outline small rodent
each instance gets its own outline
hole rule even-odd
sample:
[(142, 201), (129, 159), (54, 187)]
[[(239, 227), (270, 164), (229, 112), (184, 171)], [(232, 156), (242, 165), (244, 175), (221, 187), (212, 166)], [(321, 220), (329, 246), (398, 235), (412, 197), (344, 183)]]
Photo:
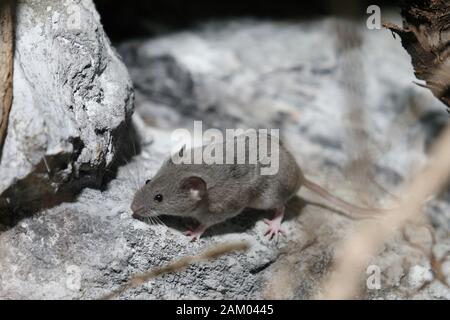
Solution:
[[(266, 234), (270, 237), (283, 232), (280, 227), (284, 214), (285, 205), (299, 190), (303, 186), (329, 201), (337, 207), (353, 214), (369, 213), (375, 210), (357, 207), (334, 196), (318, 185), (305, 178), (300, 167), (293, 156), (277, 138), (279, 149), (279, 169), (275, 175), (261, 175), (259, 157), (256, 164), (186, 164), (175, 164), (172, 157), (166, 160), (153, 178), (146, 181), (145, 185), (135, 193), (131, 206), (134, 218), (155, 217), (161, 215), (169, 215), (195, 218), (201, 224), (196, 228), (185, 233), (193, 240), (198, 239), (206, 229), (211, 226), (236, 216), (246, 208), (263, 209), (272, 209), (275, 213), (272, 220), (263, 220), (269, 227)], [(180, 157), (186, 151), (184, 146), (179, 152)], [(231, 142), (226, 140), (220, 147), (226, 148), (226, 144)], [(265, 135), (269, 141), (274, 138), (269, 135)], [(236, 136), (231, 143), (237, 143)], [(196, 149), (190, 149), (191, 155)], [(246, 151), (250, 148), (245, 144)], [(202, 146), (197, 148), (206, 148)]]

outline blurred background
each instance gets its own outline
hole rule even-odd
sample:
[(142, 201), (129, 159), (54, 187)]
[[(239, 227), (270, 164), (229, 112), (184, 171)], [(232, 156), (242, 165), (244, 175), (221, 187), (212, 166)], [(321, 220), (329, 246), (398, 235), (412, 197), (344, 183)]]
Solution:
[(152, 0), (148, 1), (132, 0), (127, 1), (113, 0), (95, 0), (96, 7), (100, 14), (106, 31), (113, 41), (118, 41), (133, 37), (142, 37), (191, 27), (197, 23), (217, 19), (242, 18), (255, 18), (289, 20), (300, 20), (318, 18), (326, 16), (359, 17), (364, 15), (368, 6), (374, 4), (386, 9), (395, 9), (399, 2), (395, 0), (381, 0), (377, 1), (365, 0), (327, 0), (305, 1), (283, 0), (253, 0), (231, 1), (187, 0)]

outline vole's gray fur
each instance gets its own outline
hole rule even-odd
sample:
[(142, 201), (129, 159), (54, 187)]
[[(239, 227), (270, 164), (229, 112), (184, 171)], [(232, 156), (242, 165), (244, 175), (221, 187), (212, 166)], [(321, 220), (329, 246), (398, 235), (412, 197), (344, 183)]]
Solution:
[[(280, 227), (284, 212), (284, 206), (289, 199), (296, 195), (302, 185), (343, 209), (355, 213), (371, 210), (357, 207), (335, 197), (316, 184), (306, 179), (292, 154), (286, 148), (283, 143), (279, 143), (279, 171), (273, 175), (261, 175), (260, 170), (262, 166), (258, 158), (257, 164), (206, 164), (175, 164), (171, 157), (165, 161), (154, 177), (135, 194), (131, 207), (134, 217), (153, 217), (161, 214), (194, 218), (200, 222), (200, 227), (187, 233), (195, 240), (209, 227), (238, 215), (246, 208), (265, 209), (275, 209), (275, 216), (273, 220), (264, 220), (270, 226), (267, 233), (271, 237), (282, 231)], [(237, 138), (222, 144), (224, 155), (227, 143), (235, 143)], [(252, 147), (247, 144), (246, 151), (250, 153)], [(269, 141), (274, 138), (267, 134)], [(187, 152), (184, 148), (179, 153)]]

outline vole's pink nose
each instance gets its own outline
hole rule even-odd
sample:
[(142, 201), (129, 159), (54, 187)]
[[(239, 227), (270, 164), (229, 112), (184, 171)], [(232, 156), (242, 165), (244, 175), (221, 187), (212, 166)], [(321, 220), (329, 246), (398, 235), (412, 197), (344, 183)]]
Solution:
[(133, 213), (132, 216), (132, 218), (138, 219), (139, 217), (139, 215), (135, 213)]
[(130, 208), (131, 208), (132, 212), (133, 212), (132, 216), (133, 218), (137, 218), (141, 215), (138, 214), (145, 208), (142, 206), (140, 206), (133, 203)]

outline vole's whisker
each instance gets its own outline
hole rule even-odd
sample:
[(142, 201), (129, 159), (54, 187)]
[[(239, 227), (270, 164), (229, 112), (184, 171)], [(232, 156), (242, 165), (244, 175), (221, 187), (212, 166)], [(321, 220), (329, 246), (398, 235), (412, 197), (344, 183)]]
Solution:
[(134, 191), (135, 192), (137, 191), (134, 184), (133, 185), (129, 179), (123, 179), (128, 187), (128, 188), (132, 196)]
[(126, 163), (125, 169), (127, 170), (129, 177), (130, 175), (131, 180), (128, 180), (129, 182), (134, 184), (133, 190), (134, 188), (136, 192), (138, 189), (139, 191), (140, 186), (136, 178), (132, 173), (129, 167), (130, 165), (129, 161), (125, 158), (123, 158)]
[[(141, 167), (136, 164), (137, 178), (137, 182), (139, 186), (143, 184), (144, 181), (142, 180), (141, 173)], [(133, 141), (133, 150), (136, 157), (137, 154), (136, 143), (134, 139)]]
[(133, 139), (133, 146), (134, 156), (137, 156), (136, 141), (137, 140)]
[[(121, 181), (125, 181), (125, 182), (128, 187), (126, 190), (131, 194), (131, 196), (133, 195), (133, 191), (135, 191), (134, 188), (134, 186), (129, 183), (131, 182), (126, 179), (123, 179), (119, 178), (116, 180)], [(115, 173), (114, 171), (108, 168), (105, 168), (105, 171), (109, 172), (109, 173), (114, 175)]]
[(138, 166), (137, 169), (137, 177), (139, 185), (144, 185), (146, 179), (144, 175), (141, 173), (143, 173), (141, 169), (142, 169), (141, 166)]
[(165, 226), (167, 226), (165, 224), (160, 217), (156, 217), (157, 219), (160, 223), (160, 225)]

